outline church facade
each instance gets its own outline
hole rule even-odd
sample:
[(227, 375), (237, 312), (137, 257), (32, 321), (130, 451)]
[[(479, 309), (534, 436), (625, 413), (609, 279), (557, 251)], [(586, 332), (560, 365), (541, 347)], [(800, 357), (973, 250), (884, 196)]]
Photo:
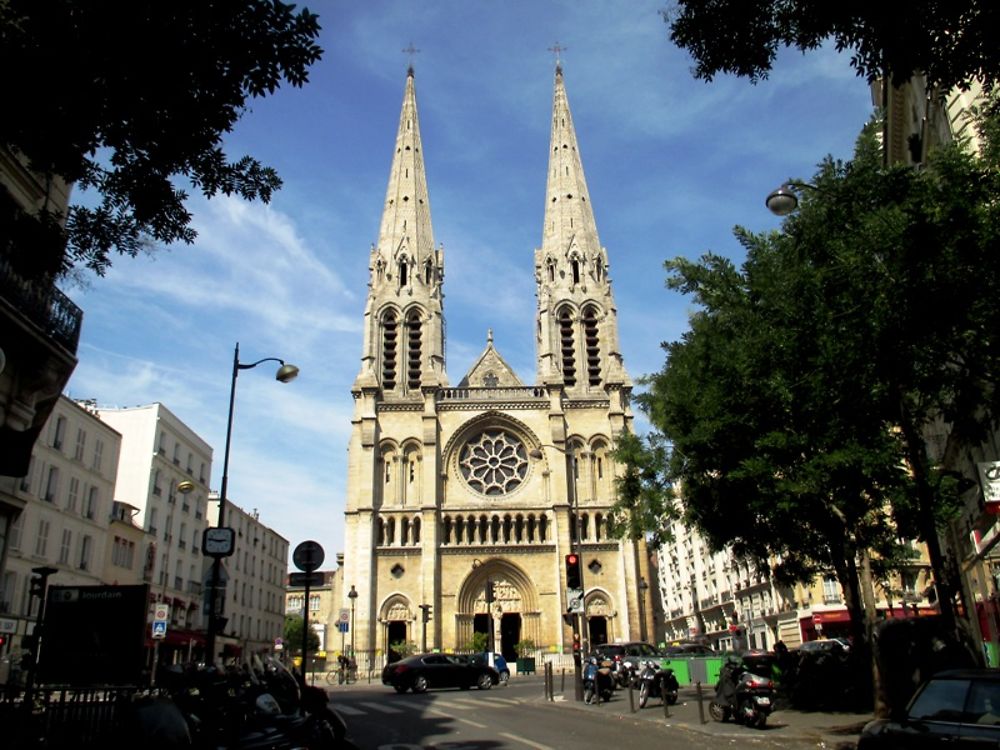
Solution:
[[(622, 359), (606, 249), (600, 245), (560, 66), (556, 68), (542, 244), (534, 253), (537, 305), (535, 331), (537, 359), (536, 383), (526, 385), (506, 363), (489, 336), (485, 349), (455, 387), (445, 373), (443, 294), (444, 252), (434, 243), (412, 67), (408, 73), (377, 245), (372, 246), (361, 367), (352, 389), (355, 404), (349, 448), (345, 528), (344, 590), (353, 586), (358, 596), (342, 605), (353, 609), (355, 650), (387, 655), (398, 642), (419, 650), (465, 650), (476, 632), (492, 634), (496, 650), (511, 658), (516, 643), (530, 640), (542, 651), (569, 652), (579, 622), (583, 645), (653, 637), (648, 561), (644, 540), (618, 541), (607, 534), (608, 515), (614, 500), (616, 467), (609, 453), (617, 435), (631, 426), (630, 383)], [(584, 598), (581, 606), (566, 587), (566, 555), (573, 553), (580, 557)], [(582, 621), (566, 614), (574, 608)]]

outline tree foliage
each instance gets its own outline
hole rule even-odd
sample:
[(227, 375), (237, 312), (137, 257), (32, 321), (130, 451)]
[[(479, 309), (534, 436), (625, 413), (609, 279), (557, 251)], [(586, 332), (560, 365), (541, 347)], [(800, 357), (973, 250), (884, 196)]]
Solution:
[[(638, 399), (655, 429), (674, 447), (667, 464), (645, 451), (638, 459), (619, 452), (636, 484), (620, 483), (620, 507), (641, 503), (665, 481), (680, 484), (685, 519), (703, 532), (716, 549), (725, 547), (761, 563), (777, 558), (779, 579), (803, 580), (822, 570), (835, 569), (853, 609), (857, 609), (857, 554), (871, 550), (879, 576), (906, 557), (900, 538), (917, 538), (927, 542), (939, 590), (950, 603), (951, 571), (937, 541), (937, 529), (959, 505), (961, 485), (944, 470), (950, 457), (982, 440), (1000, 416), (1000, 299), (993, 288), (1000, 275), (1000, 165), (987, 147), (979, 158), (957, 144), (935, 151), (926, 169), (882, 168), (879, 147), (869, 128), (860, 139), (852, 162), (823, 161), (811, 185), (801, 187), (802, 208), (786, 220), (781, 231), (758, 235), (736, 228), (747, 258), (740, 268), (724, 257), (708, 254), (696, 262), (681, 258), (666, 262), (669, 288), (691, 295), (699, 307), (683, 340), (667, 344), (664, 369), (644, 381), (648, 389)], [(654, 483), (641, 480), (658, 461), (663, 474)], [(980, 124), (988, 141), (995, 122)], [(936, 434), (934, 451), (925, 441)], [(983, 111), (996, 113), (996, 100)]]
[(780, 47), (794, 47), (804, 52), (815, 49), (831, 38), (839, 51), (850, 50), (852, 67), (870, 82), (887, 73), (898, 86), (920, 71), (933, 83), (947, 89), (979, 79), (990, 85), (996, 82), (1000, 73), (1000, 49), (995, 41), (995, 30), (1000, 27), (1000, 6), (992, 0), (915, 0), (904, 5), (892, 3), (822, 3), (803, 0), (677, 0), (676, 6), (663, 13), (673, 42), (689, 51), (695, 59), (694, 76), (710, 81), (720, 73), (736, 74), (756, 82), (767, 77)]
[(111, 263), (112, 251), (132, 256), (155, 243), (192, 242), (195, 236), (185, 204), (189, 187), (209, 197), (222, 194), (267, 201), (281, 184), (276, 172), (248, 155), (231, 161), (222, 148), (222, 139), (247, 110), (249, 100), (274, 93), (283, 81), (298, 87), (308, 82), (308, 67), (320, 57), (318, 16), (277, 0), (138, 0), (113, 4), (98, 0), (0, 0), (0, 68), (8, 71), (5, 114), (0, 120), (0, 143), (24, 157), (39, 175), (62, 178), (96, 194), (96, 205), (73, 205), (65, 218), (48, 205), (39, 217), (4, 213), (2, 229), (13, 249), (28, 248), (13, 259), (27, 277), (54, 275), (80, 264), (102, 275)]
[[(301, 616), (293, 614), (289, 614), (285, 617), (283, 642), (288, 650), (295, 654), (301, 654), (302, 650), (302, 640), (304, 624), (304, 620)], [(307, 636), (308, 640), (308, 648), (311, 653), (315, 653), (319, 648), (320, 644), (319, 635), (311, 628)]]

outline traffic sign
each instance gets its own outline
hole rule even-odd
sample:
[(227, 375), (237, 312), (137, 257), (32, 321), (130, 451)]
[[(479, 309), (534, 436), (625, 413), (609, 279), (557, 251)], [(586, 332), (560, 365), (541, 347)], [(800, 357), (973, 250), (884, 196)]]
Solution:
[(170, 608), (169, 604), (163, 602), (155, 603), (153, 621), (163, 621), (165, 622), (169, 620), (169, 616)]
[(566, 609), (566, 613), (577, 614), (584, 614), (584, 593), (582, 589), (568, 589), (566, 592), (566, 598), (567, 602)]
[(152, 623), (152, 638), (157, 640), (165, 638), (167, 630), (167, 623), (161, 620), (157, 620)]
[(300, 543), (293, 552), (293, 562), (298, 569), (305, 572), (312, 572), (317, 570), (322, 564), (325, 558), (325, 554), (321, 544), (310, 540)]
[(339, 621), (345, 623), (349, 622), (350, 618), (350, 610), (346, 608), (341, 608), (339, 614)]
[(289, 586), (321, 586), (324, 582), (324, 574), (320, 571), (315, 572), (289, 573)]
[(344, 633), (349, 633), (349, 622), (342, 621), (338, 621), (337, 625), (339, 632)]

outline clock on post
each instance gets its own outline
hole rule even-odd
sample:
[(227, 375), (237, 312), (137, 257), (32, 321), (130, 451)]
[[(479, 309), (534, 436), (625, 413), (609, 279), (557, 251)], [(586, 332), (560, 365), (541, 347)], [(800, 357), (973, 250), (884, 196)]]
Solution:
[(234, 529), (229, 527), (209, 527), (204, 530), (202, 548), (204, 554), (214, 557), (227, 557), (232, 555), (234, 551), (235, 535)]

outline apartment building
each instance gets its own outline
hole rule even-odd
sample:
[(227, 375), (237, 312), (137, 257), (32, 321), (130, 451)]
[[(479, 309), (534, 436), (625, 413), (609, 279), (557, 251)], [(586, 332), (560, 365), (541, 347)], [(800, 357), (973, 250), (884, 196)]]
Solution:
[(101, 420), (122, 434), (121, 457), (114, 489), (114, 500), (135, 509), (134, 518), (148, 534), (148, 540), (140, 555), (150, 569), (151, 599), (170, 604), (170, 618), (166, 637), (160, 647), (161, 659), (183, 661), (204, 643), (204, 619), (202, 613), (203, 581), (207, 558), (201, 555), (201, 538), (206, 527), (212, 448), (188, 426), (161, 403), (123, 408), (96, 407), (95, 411)]
[[(249, 512), (227, 500), (224, 517), (227, 526), (235, 529), (236, 537), (233, 556), (223, 559), (225, 585), (224, 626), (217, 645), (225, 656), (239, 656), (245, 653), (271, 653), (278, 638), (283, 635), (284, 629), (286, 571), (289, 549), (289, 541), (260, 521), (259, 512), (255, 509)], [(209, 495), (208, 518), (210, 525), (218, 525), (218, 494)], [(211, 559), (205, 558), (205, 581), (209, 578)]]
[(98, 585), (117, 580), (122, 583), (135, 583), (142, 577), (142, 532), (131, 521), (131, 514), (113, 500), (122, 437), (114, 428), (99, 419), (92, 409), (63, 396), (57, 400), (34, 448), (25, 474), (13, 489), (13, 495), (22, 509), (9, 528), (7, 564), (0, 577), (0, 632), (6, 636), (5, 653), (19, 649), (22, 638), (33, 630), (38, 604), (29, 594), (33, 568), (46, 567), (56, 569), (49, 577), (49, 585)]
[[(343, 586), (343, 553), (337, 553), (337, 569), (319, 571), (323, 577), (322, 585), (310, 587), (308, 604), (310, 629), (315, 632), (320, 642), (315, 657), (320, 666), (323, 659), (327, 665), (335, 666), (337, 656), (350, 651), (351, 643), (350, 620), (350, 608), (343, 603), (349, 600)], [(288, 583), (285, 593), (286, 614), (303, 616), (307, 605), (304, 587)], [(297, 652), (301, 650), (301, 644), (285, 644), (287, 648)], [(341, 618), (346, 614), (346, 620)]]

